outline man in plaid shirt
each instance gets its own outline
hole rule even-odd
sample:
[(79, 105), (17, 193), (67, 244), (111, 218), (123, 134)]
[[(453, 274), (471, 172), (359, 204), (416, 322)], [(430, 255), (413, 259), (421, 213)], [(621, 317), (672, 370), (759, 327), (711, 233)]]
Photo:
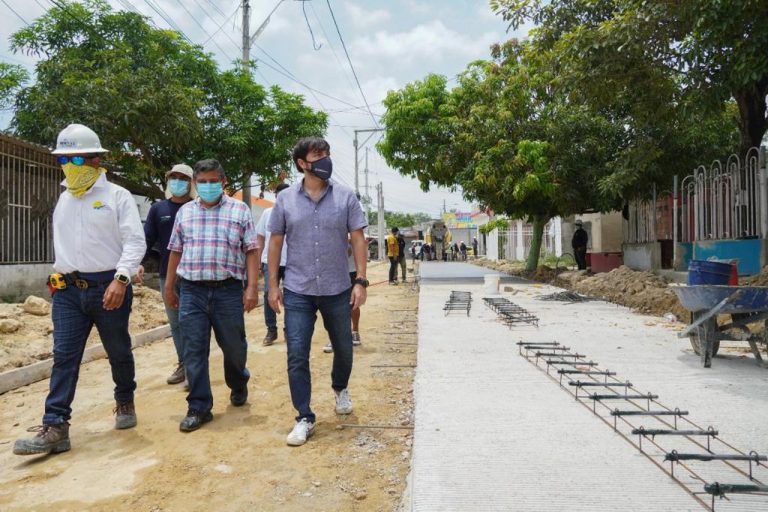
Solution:
[[(225, 380), (231, 391), (230, 402), (235, 406), (242, 406), (247, 402), (249, 373), (246, 367), (247, 349), (243, 311), (250, 312), (258, 303), (258, 242), (250, 209), (244, 203), (223, 194), (226, 178), (222, 167), (217, 160), (202, 160), (195, 165), (193, 174), (198, 195), (197, 199), (186, 204), (178, 212), (168, 247), (170, 253), (164, 293), (166, 304), (179, 310), (184, 350), (183, 360), (189, 385), (188, 411), (180, 426), (180, 430), (186, 432), (194, 431), (213, 419), (211, 411), (213, 404), (208, 365), (211, 327), (223, 352)], [(176, 297), (173, 287), (178, 275), (181, 298)]]

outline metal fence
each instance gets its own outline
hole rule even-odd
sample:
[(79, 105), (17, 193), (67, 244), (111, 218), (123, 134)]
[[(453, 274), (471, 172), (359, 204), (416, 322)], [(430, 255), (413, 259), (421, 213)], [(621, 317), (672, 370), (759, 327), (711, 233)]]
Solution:
[(61, 190), (60, 184), (61, 176), (60, 168), (47, 148), (0, 133), (0, 264), (48, 263), (53, 261), (54, 256), (52, 234), (52, 213)]
[(760, 171), (765, 165), (765, 148), (751, 148), (743, 159), (734, 154), (729, 157), (724, 164), (717, 159), (708, 167), (702, 165), (691, 174), (683, 179), (680, 186), (680, 238), (682, 242), (744, 238), (766, 236), (761, 227), (761, 219), (768, 214), (760, 203), (765, 201), (766, 190), (763, 182), (761, 193)]
[[(525, 260), (529, 257), (533, 236), (533, 227), (528, 224), (524, 224), (520, 225), (514, 222), (510, 222), (510, 228), (497, 230), (498, 236), (498, 258), (508, 260)], [(546, 255), (555, 254), (556, 243), (554, 231), (551, 228), (551, 222), (545, 225), (541, 247), (541, 255)]]
[(655, 185), (652, 190), (652, 197), (645, 200), (635, 200), (629, 201), (623, 213), (624, 218), (623, 227), (623, 242), (628, 243), (647, 243), (673, 239), (674, 205), (673, 194), (668, 192), (657, 194)]

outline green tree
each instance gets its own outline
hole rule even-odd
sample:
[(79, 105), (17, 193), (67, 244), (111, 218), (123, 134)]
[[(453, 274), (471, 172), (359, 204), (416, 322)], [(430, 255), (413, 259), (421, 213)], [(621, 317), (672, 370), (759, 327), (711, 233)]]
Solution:
[[(573, 91), (583, 90), (582, 97), (600, 106), (612, 106), (618, 101), (628, 105), (630, 99), (636, 117), (657, 117), (660, 105), (662, 117), (669, 112), (668, 106), (675, 105), (689, 111), (699, 110), (688, 118), (677, 116), (689, 124), (702, 119), (701, 110), (705, 108), (716, 117), (721, 116), (724, 102), (733, 99), (742, 152), (750, 147), (759, 145), (768, 127), (766, 96), (768, 92), (768, 7), (765, 0), (734, 0), (726, 2), (695, 0), (680, 2), (650, 2), (643, 0), (547, 0), (491, 0), (491, 6), (516, 28), (528, 20), (537, 25), (532, 37), (538, 52), (554, 52), (563, 82)], [(666, 100), (671, 94), (675, 96), (672, 101)]]
[(10, 64), (4, 62), (0, 62), (0, 110), (6, 110), (11, 107), (15, 99), (15, 95), (21, 87), (29, 78), (27, 71), (22, 66)]
[(119, 181), (134, 191), (153, 197), (161, 197), (165, 172), (175, 163), (213, 157), (222, 160), (231, 185), (238, 189), (245, 174), (256, 174), (269, 181), (290, 164), (290, 149), (300, 135), (324, 132), (327, 123), (325, 115), (308, 109), (300, 96), (289, 94), (275, 87), (266, 90), (239, 70), (220, 73), (214, 61), (201, 47), (189, 44), (178, 32), (154, 28), (145, 17), (134, 12), (114, 12), (104, 0), (85, 0), (80, 3), (64, 1), (12, 36), (12, 49), (38, 56), (36, 83), (18, 93), (12, 127), (21, 137), (52, 146), (59, 130), (71, 122), (86, 124), (99, 134), (103, 145), (112, 150), (109, 159)]
[(162, 192), (157, 185), (171, 165), (184, 160), (203, 140), (203, 132), (198, 113), (204, 106), (205, 95), (218, 73), (215, 63), (197, 47), (191, 46), (176, 32), (153, 28), (142, 15), (132, 12), (114, 12), (103, 0), (87, 0), (83, 3), (63, 2), (12, 36), (12, 49), (38, 56), (36, 83), (22, 90), (18, 96), (12, 127), (20, 136), (48, 145), (52, 145), (60, 128), (74, 122), (86, 124), (99, 134), (103, 145), (112, 150), (110, 160), (125, 178), (142, 186), (133, 188), (156, 197)]
[(268, 89), (253, 81), (252, 75), (241, 70), (224, 71), (217, 77), (213, 92), (202, 115), (203, 131), (208, 142), (197, 154), (201, 158), (211, 154), (217, 155), (228, 174), (230, 187), (234, 190), (241, 188), (247, 176), (259, 175), (265, 183), (276, 179), (280, 172), (290, 167), (290, 154), (296, 140), (306, 135), (323, 135), (327, 126), (327, 115), (322, 112), (316, 112), (304, 104), (302, 96), (288, 93), (275, 86)]
[(389, 164), (404, 174), (416, 177), (427, 190), (431, 184), (461, 187), (465, 196), (512, 218), (525, 218), (534, 225), (534, 238), (526, 269), (533, 270), (538, 260), (544, 225), (555, 215), (566, 215), (588, 208), (606, 210), (618, 205), (618, 196), (602, 192), (594, 185), (610, 172), (606, 148), (619, 137), (620, 131), (615, 125), (581, 107), (573, 105), (551, 88), (549, 74), (537, 70), (533, 61), (529, 63), (525, 45), (511, 41), (493, 48), (492, 60), (473, 62), (460, 77), (458, 87), (448, 92), (444, 77), (433, 75), (389, 94), (384, 103), (388, 110), (383, 119), (387, 131), (378, 148)]
[[(422, 219), (425, 215), (428, 218), (430, 217), (425, 214), (410, 214), (398, 212), (385, 211), (385, 223), (387, 227), (396, 227), (400, 228), (413, 226), (418, 223), (417, 216)], [(377, 225), (378, 221), (378, 213), (375, 211), (370, 211), (368, 219), (370, 225)]]

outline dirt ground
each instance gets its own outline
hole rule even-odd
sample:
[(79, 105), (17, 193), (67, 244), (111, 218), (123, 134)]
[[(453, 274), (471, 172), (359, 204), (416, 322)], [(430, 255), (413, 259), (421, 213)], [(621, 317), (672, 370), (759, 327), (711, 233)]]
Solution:
[[(0, 373), (12, 368), (21, 367), (51, 357), (53, 328), (50, 314), (43, 316), (39, 316), (23, 312), (22, 304), (10, 303), (0, 303), (0, 319), (16, 319), (22, 324), (18, 330), (12, 333), (0, 333)], [(132, 333), (138, 333), (167, 323), (165, 311), (161, 301), (159, 292), (145, 286), (134, 286), (134, 297), (130, 319), (130, 329)], [(94, 328), (87, 344), (99, 343), (99, 337)]]
[[(264, 510), (389, 511), (397, 509), (409, 469), (413, 419), (412, 383), (416, 358), (416, 328), (418, 292), (409, 285), (387, 286), (385, 265), (373, 265), (369, 272), (372, 283), (386, 282), (371, 287), (361, 322), (362, 345), (355, 348), (355, 360), (350, 389), (356, 412), (346, 417), (335, 415), (330, 379), (332, 355), (321, 352), (328, 337), (318, 321), (311, 358), (314, 392), (313, 408), (319, 417), (315, 434), (303, 447), (289, 448), (284, 440), (295, 420), (287, 384), (285, 344), (282, 335), (275, 345), (266, 348), (260, 344), (265, 332), (261, 307), (245, 317), (249, 342), (250, 395), (248, 405), (235, 409), (228, 402), (229, 391), (223, 381), (221, 352), (214, 347), (211, 354), (211, 377), (215, 401), (213, 422), (192, 433), (180, 433), (177, 426), (187, 410), (182, 386), (169, 386), (164, 381), (175, 365), (175, 355), (170, 338), (136, 350), (138, 427), (123, 431), (113, 431), (111, 380), (107, 361), (101, 360), (82, 366), (71, 426), (72, 450), (58, 455), (26, 458), (11, 454), (13, 442), (29, 426), (39, 424), (48, 384), (47, 380), (0, 395), (0, 511), (167, 511)], [(397, 428), (348, 428), (341, 424), (371, 425)]]

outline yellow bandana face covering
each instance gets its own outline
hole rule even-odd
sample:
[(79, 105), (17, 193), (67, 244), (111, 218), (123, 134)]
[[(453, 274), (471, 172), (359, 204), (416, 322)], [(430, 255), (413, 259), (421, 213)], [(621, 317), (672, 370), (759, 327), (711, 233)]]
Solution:
[(78, 166), (70, 162), (62, 166), (63, 171), (65, 175), (67, 187), (68, 191), (76, 197), (80, 197), (94, 184), (101, 174), (107, 171), (102, 168), (96, 168), (89, 166)]

